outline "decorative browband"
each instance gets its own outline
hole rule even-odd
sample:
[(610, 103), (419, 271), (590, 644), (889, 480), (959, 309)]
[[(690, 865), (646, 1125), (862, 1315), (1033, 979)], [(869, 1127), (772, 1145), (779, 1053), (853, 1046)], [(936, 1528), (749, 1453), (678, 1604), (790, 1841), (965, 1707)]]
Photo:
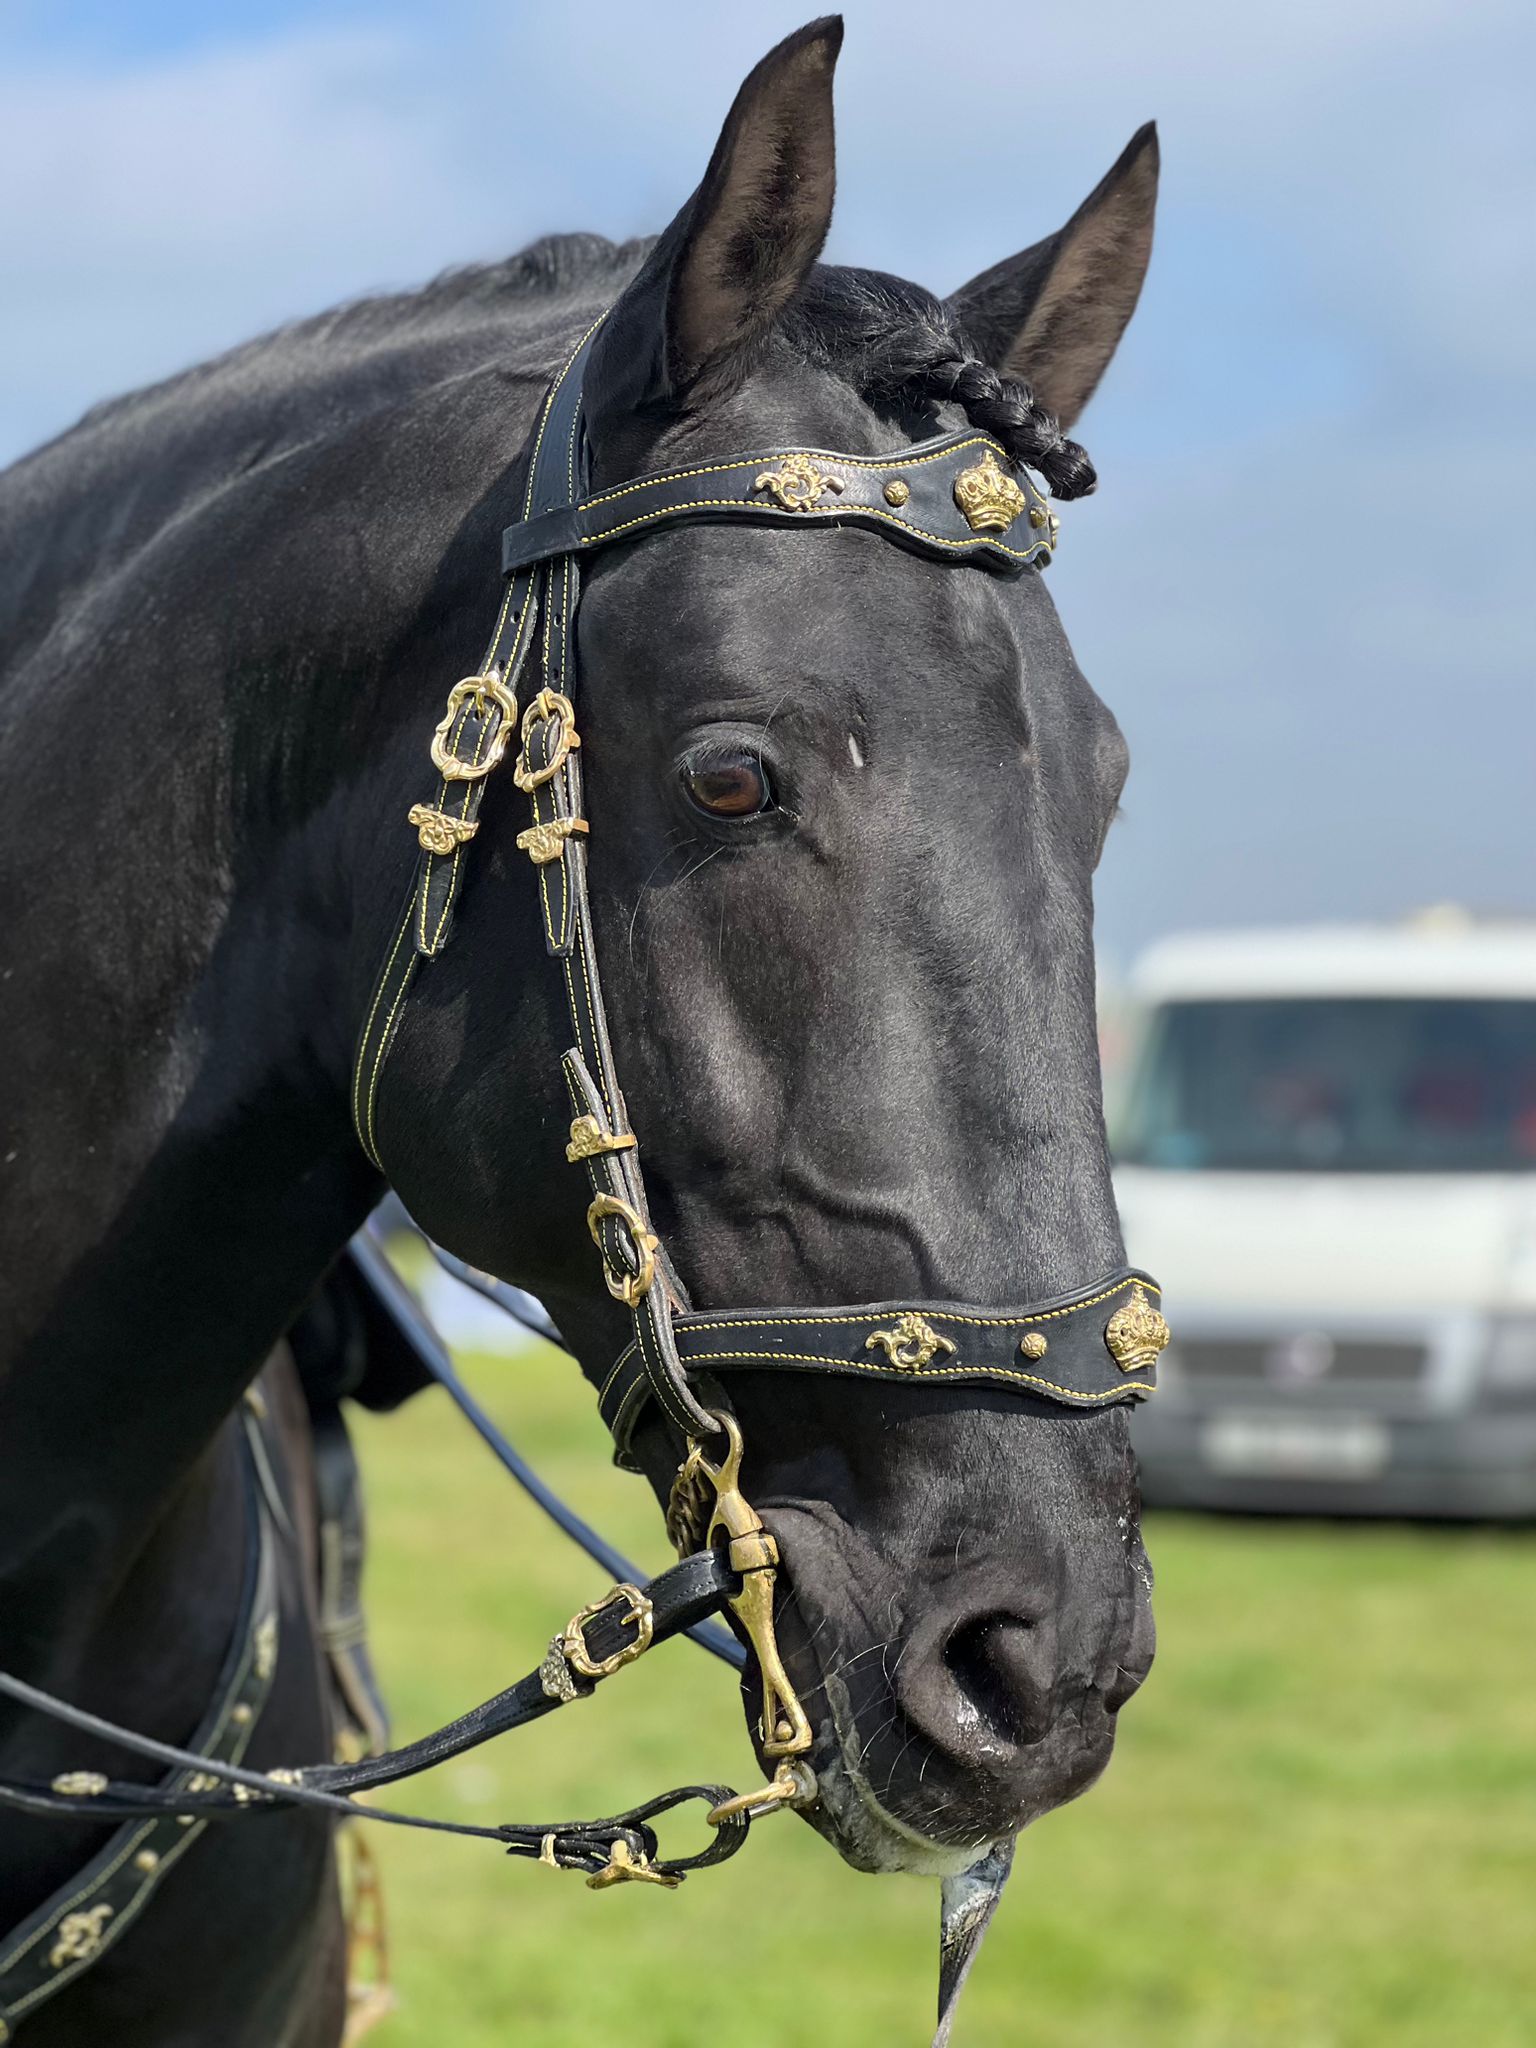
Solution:
[(510, 574), (559, 555), (574, 554), (637, 536), (659, 522), (744, 520), (759, 525), (863, 525), (930, 555), (971, 560), (1006, 569), (1048, 564), (1057, 540), (1058, 518), (1025, 471), (1016, 471), (999, 443), (970, 430), (949, 435), (875, 459), (817, 450), (765, 451), (623, 484), (510, 526), (503, 535), (503, 569)]
[[(1144, 1273), (1129, 1269), (1079, 1293), (1017, 1310), (974, 1308), (952, 1303), (877, 1303), (845, 1308), (702, 1312), (677, 1316), (673, 1326), (679, 1358), (689, 1372), (725, 1375), (734, 1370), (818, 1371), (901, 1380), (999, 1384), (1069, 1406), (1093, 1408), (1154, 1392), (1156, 1360), (1170, 1339), (1157, 1284)], [(601, 1393), (601, 1411), (623, 1454), (648, 1389), (645, 1365), (634, 1345), (625, 1351)]]

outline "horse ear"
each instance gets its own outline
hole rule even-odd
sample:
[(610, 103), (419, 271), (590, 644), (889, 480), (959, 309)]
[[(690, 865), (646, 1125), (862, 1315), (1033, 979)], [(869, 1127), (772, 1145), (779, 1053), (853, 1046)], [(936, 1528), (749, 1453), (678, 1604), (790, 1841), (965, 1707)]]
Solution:
[(753, 69), (736, 96), (702, 182), (659, 241), (606, 320), (588, 376), (589, 412), (614, 414), (676, 400), (732, 368), (766, 333), (816, 261), (830, 224), (835, 182), (832, 77), (843, 34), (841, 17), (830, 16), (811, 23), (785, 39)]
[(1139, 129), (1113, 167), (1064, 227), (1052, 236), (976, 277), (948, 301), (990, 366), (1025, 381), (1064, 428), (1070, 428), (1098, 384), (1137, 303), (1151, 252), (1160, 154), (1154, 122)]

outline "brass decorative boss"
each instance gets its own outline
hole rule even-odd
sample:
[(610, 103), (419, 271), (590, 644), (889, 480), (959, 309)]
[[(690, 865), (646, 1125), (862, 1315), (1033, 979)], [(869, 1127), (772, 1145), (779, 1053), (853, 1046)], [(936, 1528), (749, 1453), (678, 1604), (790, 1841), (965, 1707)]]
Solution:
[(1104, 1332), (1106, 1346), (1121, 1371), (1128, 1372), (1150, 1369), (1169, 1341), (1171, 1333), (1167, 1321), (1153, 1305), (1141, 1283), (1135, 1283), (1128, 1301), (1110, 1317)]
[(105, 1943), (105, 1923), (114, 1916), (115, 1907), (104, 1903), (66, 1914), (58, 1926), (58, 1937), (49, 1954), (50, 1966), (57, 1970), (72, 1962), (89, 1961)]
[(793, 454), (784, 457), (779, 470), (759, 473), (753, 488), (757, 491), (768, 490), (783, 509), (793, 512), (806, 510), (818, 504), (828, 491), (839, 495), (844, 489), (844, 481), (837, 476), (820, 472), (807, 455)]
[(883, 1349), (891, 1366), (901, 1370), (917, 1371), (927, 1367), (938, 1353), (954, 1354), (957, 1348), (951, 1340), (934, 1330), (923, 1316), (913, 1311), (901, 1315), (894, 1329), (874, 1331), (865, 1341), (865, 1349)]
[(478, 830), (478, 822), (456, 818), (431, 805), (418, 803), (408, 812), (408, 823), (417, 830), (419, 844), (424, 851), (437, 856), (445, 857), (474, 836)]
[(989, 447), (978, 463), (960, 473), (953, 486), (954, 500), (974, 532), (1003, 532), (1024, 511), (1027, 500), (1018, 483), (1001, 469)]

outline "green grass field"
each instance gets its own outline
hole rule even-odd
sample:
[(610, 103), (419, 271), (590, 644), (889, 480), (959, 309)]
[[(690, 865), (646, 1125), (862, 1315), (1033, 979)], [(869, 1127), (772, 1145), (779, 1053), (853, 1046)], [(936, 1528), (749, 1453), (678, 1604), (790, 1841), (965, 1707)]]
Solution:
[[(1207, 1521), (1152, 1518), (1161, 1650), (1151, 1681), (1125, 1714), (1116, 1760), (1099, 1788), (1030, 1832), (955, 2032), (965, 2048), (1530, 2048), (1536, 2034), (1536, 1665), (1532, 1626), (1536, 1540), (1526, 1534)], [(371, 2037), (377, 2048), (477, 2048), (621, 2040), (632, 2048), (809, 2048), (926, 2043), (934, 1989), (936, 1884), (854, 1875), (801, 1823), (781, 1816), (758, 1830), (738, 1861), (669, 1893), (638, 1885), (596, 1896), (575, 1877), (505, 1860), (491, 1845), (373, 1831), (385, 1871), (400, 2007)], [(595, 1570), (533, 1509), (435, 1391), (396, 1416), (360, 1422), (372, 1513), (371, 1609), (375, 1647), (403, 1740), (520, 1676), (575, 1607), (604, 1589)], [(482, 1821), (607, 1812), (689, 1779), (752, 1783), (753, 1764), (729, 1673), (683, 1642), (626, 1671), (595, 1698), (456, 1763), (409, 1790), (427, 1810)], [(613, 1473), (589, 1395), (569, 1362), (542, 1347), (472, 1369), (475, 1387), (557, 1486), (639, 1560), (665, 1563), (658, 1516), (641, 1482)]]

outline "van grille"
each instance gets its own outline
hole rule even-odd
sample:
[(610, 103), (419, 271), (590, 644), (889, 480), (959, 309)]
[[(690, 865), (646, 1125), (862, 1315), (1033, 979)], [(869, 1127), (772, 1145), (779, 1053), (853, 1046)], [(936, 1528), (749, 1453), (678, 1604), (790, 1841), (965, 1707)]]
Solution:
[(1264, 1339), (1205, 1337), (1174, 1341), (1168, 1357), (1187, 1381), (1232, 1381), (1294, 1387), (1373, 1384), (1411, 1386), (1423, 1379), (1428, 1349), (1422, 1342), (1398, 1339), (1334, 1338), (1312, 1332)]

